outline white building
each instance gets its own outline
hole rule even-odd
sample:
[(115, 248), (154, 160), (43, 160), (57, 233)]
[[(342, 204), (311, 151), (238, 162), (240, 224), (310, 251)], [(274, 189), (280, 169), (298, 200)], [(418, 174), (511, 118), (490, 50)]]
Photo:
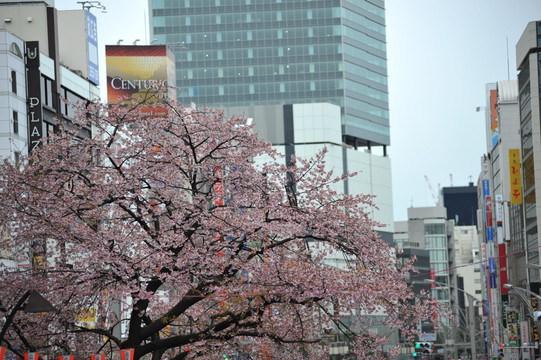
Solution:
[(340, 107), (329, 103), (310, 103), (308, 104), (272, 105), (229, 107), (224, 109), (226, 116), (241, 115), (253, 119), (255, 130), (261, 139), (271, 142), (285, 157), (286, 163), (294, 153), (296, 157), (309, 158), (324, 147), (328, 148), (327, 159), (327, 170), (331, 170), (338, 176), (350, 172), (358, 172), (356, 176), (336, 185), (336, 190), (348, 194), (374, 194), (376, 208), (371, 209), (373, 219), (385, 225), (385, 227), (378, 229), (383, 239), (391, 243), (394, 230), (393, 214), (391, 165), (390, 157), (383, 155), (376, 155), (365, 149), (355, 148), (342, 142)]
[[(0, 96), (0, 157), (9, 158), (16, 164), (22, 155), (27, 155), (31, 149), (50, 134), (60, 122), (69, 123), (74, 115), (73, 106), (69, 106), (60, 99), (64, 98), (76, 103), (99, 98), (99, 90), (93, 78), (97, 71), (88, 52), (82, 52), (79, 63), (72, 58), (66, 60), (70, 67), (63, 65), (62, 55), (71, 52), (74, 39), (64, 45), (59, 42), (59, 28), (78, 35), (78, 41), (85, 46), (94, 41), (87, 36), (88, 22), (61, 21), (53, 1), (18, 1), (0, 0)], [(33, 255), (19, 249), (0, 249), (0, 262), (13, 267), (29, 267)], [(87, 10), (78, 10), (80, 16), (92, 19)], [(86, 128), (81, 132), (81, 136), (91, 136), (91, 128)]]

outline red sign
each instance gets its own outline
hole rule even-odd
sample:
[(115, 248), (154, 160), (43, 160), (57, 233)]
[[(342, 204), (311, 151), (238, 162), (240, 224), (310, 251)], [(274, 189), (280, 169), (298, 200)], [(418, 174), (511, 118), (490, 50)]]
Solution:
[(498, 245), (499, 260), (500, 272), (500, 278), (501, 294), (503, 295), (507, 295), (508, 293), (508, 289), (503, 286), (503, 285), (508, 283), (507, 268), (506, 253), (506, 245), (502, 243)]
[(485, 199), (486, 220), (486, 226), (488, 227), (492, 227), (492, 211), (491, 196), (486, 196)]

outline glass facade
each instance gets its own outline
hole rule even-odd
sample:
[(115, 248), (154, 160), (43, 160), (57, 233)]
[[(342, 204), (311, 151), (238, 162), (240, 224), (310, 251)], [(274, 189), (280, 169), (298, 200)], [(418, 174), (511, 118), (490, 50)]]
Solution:
[(330, 102), (341, 106), (344, 140), (355, 145), (390, 145), (384, 1), (380, 0), (195, 0), (151, 0), (150, 26), (155, 43), (172, 45), (176, 56), (178, 99), (184, 103), (220, 107), (250, 105)]
[(448, 240), (445, 220), (438, 222), (434, 222), (433, 221), (424, 223), (425, 243), (425, 247), (429, 253), (430, 268), (434, 270), (435, 274), (436, 288), (433, 289), (432, 294), (437, 300), (446, 303), (450, 301), (449, 288), (449, 271), (448, 248)]

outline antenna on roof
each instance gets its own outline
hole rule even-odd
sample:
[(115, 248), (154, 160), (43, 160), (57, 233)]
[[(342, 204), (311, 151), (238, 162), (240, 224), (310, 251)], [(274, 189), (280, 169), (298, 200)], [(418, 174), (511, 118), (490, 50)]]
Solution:
[(506, 42), (507, 58), (507, 66), (508, 78), (508, 82), (510, 79), (510, 73), (509, 56), (509, 49), (508, 40), (508, 36), (506, 36)]

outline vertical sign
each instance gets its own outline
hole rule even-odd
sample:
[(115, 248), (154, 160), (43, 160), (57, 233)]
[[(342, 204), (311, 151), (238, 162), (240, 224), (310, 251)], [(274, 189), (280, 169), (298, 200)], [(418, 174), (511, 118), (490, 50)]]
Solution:
[(496, 231), (497, 229), (496, 235), (498, 245), (499, 244), (503, 244), (504, 242), (503, 229), (503, 197), (500, 193), (495, 195), (496, 207), (496, 224), (497, 226)]
[(498, 108), (497, 99), (498, 97), (497, 92), (494, 88), (494, 90), (490, 90), (490, 113), (491, 125), (491, 129), (492, 149), (497, 145), (499, 137), (499, 129)]
[(27, 78), (27, 110), (28, 118), (29, 140), (29, 153), (40, 145), (43, 131), (41, 94), (41, 80), (39, 52), (39, 41), (29, 41), (25, 43), (25, 54)]
[(506, 252), (506, 245), (504, 244), (498, 244), (499, 256), (500, 284), (500, 288), (502, 296), (507, 296), (508, 292), (508, 289), (503, 286), (504, 284), (508, 283), (507, 269)]
[(97, 22), (96, 18), (90, 11), (86, 11), (87, 42), (88, 64), (88, 79), (96, 85), (99, 85), (99, 74), (98, 45), (98, 41)]
[(498, 248), (499, 269), (500, 279), (500, 290), (502, 297), (502, 304), (503, 302), (503, 298), (506, 297), (508, 293), (508, 289), (502, 286), (508, 282), (507, 269), (506, 250), (506, 246), (504, 242), (503, 225), (503, 197), (500, 193), (495, 195), (496, 207), (496, 222), (497, 226), (496, 228), (497, 232), (496, 233)]
[[(540, 342), (538, 323), (531, 318), (532, 332), (532, 340), (534, 347), (534, 351), (535, 357), (537, 360), (540, 356), (539, 340)], [(530, 282), (530, 291), (536, 294), (538, 294), (541, 287), (541, 284), (536, 282)], [(531, 296), (531, 305), (534, 312), (539, 310), (540, 306), (538, 300), (535, 296)]]
[(511, 204), (522, 204), (522, 188), (520, 164), (520, 149), (509, 149), (509, 172), (510, 180), (511, 200)]

